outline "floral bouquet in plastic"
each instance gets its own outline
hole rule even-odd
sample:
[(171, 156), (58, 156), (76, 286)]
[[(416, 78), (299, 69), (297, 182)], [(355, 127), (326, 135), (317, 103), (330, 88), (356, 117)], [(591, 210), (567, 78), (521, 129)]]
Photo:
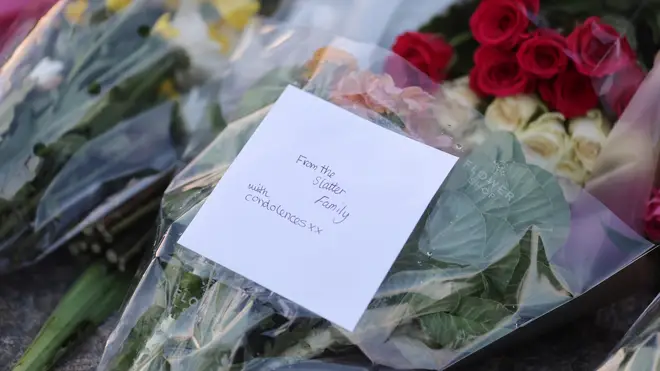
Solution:
[[(257, 1), (222, 1), (67, 0), (58, 2), (39, 22), (32, 33), (20, 45), (0, 71), (0, 274), (34, 263), (86, 229), (87, 240), (74, 245), (73, 251), (92, 249), (99, 254), (131, 225), (131, 215), (156, 215), (160, 197), (178, 161), (193, 154), (195, 146), (203, 148), (224, 124), (221, 115), (206, 115), (200, 112), (218, 113), (219, 106), (205, 106), (214, 88), (211, 84), (193, 91), (209, 79), (223, 75), (228, 66), (228, 57), (242, 28), (259, 9)], [(105, 224), (99, 228), (94, 224), (112, 213)]]
[[(231, 123), (206, 150), (174, 179), (163, 198), (156, 251), (108, 344), (98, 370), (221, 370), (350, 369), (373, 365), (407, 369), (441, 369), (462, 360), (484, 348), (522, 332), (557, 308), (570, 308), (596, 286), (645, 254), (653, 246), (587, 190), (580, 188), (570, 201), (554, 168), (530, 161), (527, 144), (510, 131), (489, 132), (477, 107), (458, 95), (456, 85), (438, 86), (416, 68), (388, 51), (309, 30), (258, 24), (249, 30), (225, 85), (243, 93), (235, 111), (226, 113)], [(400, 163), (405, 156), (392, 147), (392, 171), (384, 180), (389, 184), (411, 182), (397, 192), (397, 202), (407, 208), (429, 183), (421, 178), (444, 173), (432, 160), (437, 156), (457, 156), (455, 166), (412, 221), (394, 211), (388, 202), (374, 202), (362, 216), (352, 216), (348, 206), (321, 197), (312, 204), (335, 215), (330, 226), (365, 217), (378, 225), (368, 227), (382, 231), (362, 240), (342, 259), (356, 271), (344, 271), (328, 263), (348, 247), (339, 245), (338, 229), (321, 225), (276, 200), (272, 186), (254, 182), (245, 186), (245, 203), (234, 204), (218, 202), (215, 194), (235, 176), (274, 176), (282, 189), (293, 188), (295, 197), (308, 195), (275, 169), (265, 168), (262, 175), (248, 171), (242, 159), (256, 152), (259, 164), (288, 152), (311, 136), (335, 134), (335, 130), (315, 131), (313, 102), (343, 111), (336, 130), (359, 117), (379, 133), (368, 141), (349, 134), (338, 139), (348, 146), (363, 146), (365, 155), (392, 138), (423, 143), (428, 152), (427, 160)], [(324, 284), (309, 288), (301, 298), (326, 298), (363, 284), (375, 266), (387, 266), (354, 326), (339, 325), (321, 314), (344, 309), (355, 302), (332, 301), (312, 310), (272, 288), (276, 279), (292, 278), (297, 283), (322, 279)], [(346, 194), (339, 181), (328, 181), (334, 171), (298, 154), (292, 161), (304, 172), (320, 171), (315, 186), (332, 198)], [(328, 249), (315, 246), (293, 255), (284, 234), (293, 229), (306, 236), (324, 233)], [(257, 228), (264, 223), (283, 223), (266, 232), (245, 232), (228, 244), (219, 240), (244, 228), (235, 222), (243, 219), (248, 206), (265, 211), (245, 222)], [(565, 131), (562, 120), (550, 120), (546, 107), (530, 96), (530, 120)], [(380, 237), (407, 224), (410, 229), (392, 257), (384, 249), (391, 241)], [(198, 240), (205, 248), (179, 241), (192, 226), (202, 223), (212, 229)], [(371, 155), (373, 168), (359, 171), (354, 183), (382, 189), (372, 178), (378, 159)], [(447, 129), (470, 125), (484, 135), (478, 140)], [(537, 137), (542, 147), (568, 137), (540, 131)], [(609, 138), (601, 146), (595, 169), (606, 155), (617, 151)], [(283, 131), (290, 121), (301, 130), (280, 137), (273, 117), (278, 117)], [(240, 257), (252, 273), (217, 263)], [(300, 108), (283, 109), (283, 101), (291, 100), (291, 90), (298, 91)], [(637, 167), (643, 179), (652, 179), (655, 168)], [(634, 122), (620, 121), (614, 129), (628, 130)], [(403, 175), (413, 169), (425, 169), (418, 178)], [(225, 211), (226, 218), (213, 218), (209, 212)], [(301, 262), (287, 266), (276, 263), (281, 260)], [(244, 241), (266, 238), (259, 246)], [(627, 157), (636, 166), (646, 160)], [(334, 142), (317, 146), (339, 148)], [(268, 149), (281, 142), (280, 150)], [(236, 94), (220, 100), (236, 100)]]

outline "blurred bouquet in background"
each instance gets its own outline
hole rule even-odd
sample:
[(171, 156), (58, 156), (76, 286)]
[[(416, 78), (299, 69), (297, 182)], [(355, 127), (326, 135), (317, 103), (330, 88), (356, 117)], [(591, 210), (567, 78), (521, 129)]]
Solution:
[[(229, 56), (243, 28), (259, 10), (259, 2), (250, 0), (234, 1), (67, 0), (58, 2), (41, 20), (0, 71), (0, 253), (0, 273), (31, 264), (66, 242), (141, 190), (162, 183), (162, 178), (170, 175), (177, 162), (191, 153), (190, 144), (203, 145), (212, 139), (211, 131), (217, 132), (220, 116), (200, 124), (203, 114), (182, 108), (186, 100), (200, 99), (192, 89), (227, 72)], [(128, 214), (125, 209), (117, 220)], [(109, 202), (110, 196), (120, 194)]]

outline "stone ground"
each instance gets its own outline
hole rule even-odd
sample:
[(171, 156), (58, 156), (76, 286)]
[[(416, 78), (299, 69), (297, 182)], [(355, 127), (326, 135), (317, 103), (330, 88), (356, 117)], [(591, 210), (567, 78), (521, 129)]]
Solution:
[[(651, 293), (636, 292), (631, 291), (631, 296), (601, 309), (597, 312), (560, 328), (525, 346), (510, 350), (507, 354), (483, 361), (476, 371), (492, 371), (496, 370), (517, 371), (527, 370), (542, 371), (574, 371), (593, 370), (601, 363), (623, 335), (653, 298)], [(56, 254), (33, 268), (4, 277), (0, 277), (0, 371), (9, 370), (14, 359), (28, 344), (59, 299), (82, 269), (71, 262), (65, 254)], [(86, 371), (94, 369), (102, 353), (106, 339), (118, 317), (115, 316), (78, 349), (57, 366), (56, 371)]]

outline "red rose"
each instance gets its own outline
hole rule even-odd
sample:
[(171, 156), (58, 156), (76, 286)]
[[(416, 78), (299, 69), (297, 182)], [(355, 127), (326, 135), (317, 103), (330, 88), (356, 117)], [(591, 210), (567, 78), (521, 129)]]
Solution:
[(660, 189), (653, 189), (651, 197), (648, 203), (645, 218), (645, 232), (647, 237), (652, 241), (656, 242), (660, 242)]
[(534, 75), (544, 79), (548, 79), (565, 70), (568, 64), (568, 59), (565, 40), (560, 34), (550, 31), (538, 31), (529, 39), (524, 41), (521, 45), (517, 53), (517, 59), (522, 69)]
[(569, 68), (561, 73), (554, 79), (549, 81), (545, 81), (539, 84), (539, 93), (542, 99), (553, 109), (563, 114), (566, 118), (570, 118), (584, 115), (590, 110), (596, 107), (598, 103), (598, 98), (592, 86), (593, 82), (590, 78), (581, 74), (573, 68)]
[(439, 82), (445, 79), (447, 70), (452, 59), (454, 51), (452, 46), (447, 43), (443, 38), (432, 34), (413, 32), (407, 32), (399, 36), (392, 47), (392, 51), (402, 57), (415, 67), (429, 76), (434, 82)]
[(523, 3), (516, 0), (487, 0), (480, 3), (470, 19), (470, 25), (471, 31), (475, 39), (481, 44), (491, 46), (497, 46), (504, 49), (513, 49), (525, 37), (529, 23), (526, 7)]
[(524, 93), (528, 93), (534, 90), (535, 80), (533, 76), (521, 69), (516, 60), (515, 54), (508, 52), (502, 51), (496, 48), (487, 46), (480, 46), (475, 53), (474, 57), (475, 65), (470, 75), (470, 82), (474, 91), (482, 95), (505, 96), (509, 96)]
[(579, 72), (588, 76), (601, 77), (611, 74), (624, 68), (633, 63), (636, 59), (635, 53), (626, 39), (620, 35), (612, 26), (602, 23), (598, 17), (590, 17), (581, 25), (575, 28), (571, 34), (567, 38), (568, 45)]
[(601, 87), (599, 92), (604, 98), (604, 103), (619, 117), (621, 116), (638, 89), (647, 74), (637, 65), (632, 65), (627, 68), (616, 73), (615, 75), (607, 77), (599, 82)]

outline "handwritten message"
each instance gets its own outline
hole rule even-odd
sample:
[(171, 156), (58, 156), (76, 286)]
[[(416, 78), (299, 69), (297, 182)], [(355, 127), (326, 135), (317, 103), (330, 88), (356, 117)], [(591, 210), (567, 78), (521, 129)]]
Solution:
[[(327, 211), (331, 218), (333, 224), (340, 224), (346, 221), (351, 215), (348, 205), (342, 202), (342, 195), (347, 194), (347, 190), (340, 185), (338, 181), (333, 180), (336, 174), (330, 166), (317, 164), (302, 154), (295, 159), (295, 164), (303, 167), (318, 175), (310, 179), (311, 186), (320, 190), (319, 194), (311, 200), (312, 204), (322, 208)], [(304, 228), (313, 233), (320, 234), (324, 231), (320, 225), (309, 220), (281, 204), (272, 201), (267, 187), (260, 183), (250, 183), (248, 186), (248, 193), (244, 196), (245, 201), (256, 204), (265, 210), (271, 212), (298, 227)]]

